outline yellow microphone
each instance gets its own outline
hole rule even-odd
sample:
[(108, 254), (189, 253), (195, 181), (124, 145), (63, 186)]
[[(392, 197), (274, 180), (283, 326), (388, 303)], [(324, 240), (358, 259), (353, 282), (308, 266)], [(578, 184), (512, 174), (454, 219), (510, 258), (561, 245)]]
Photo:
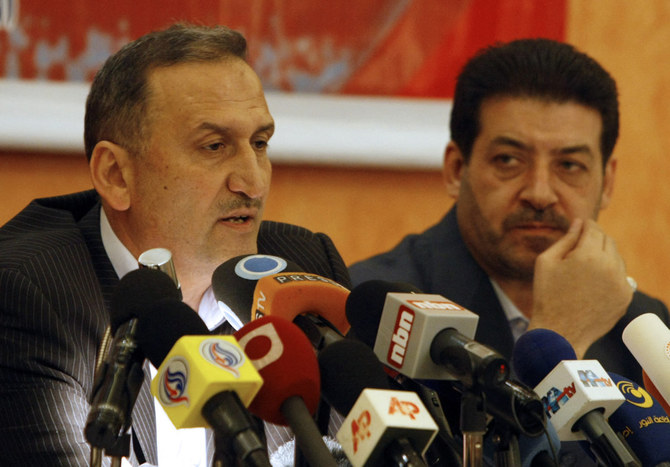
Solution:
[(142, 330), (147, 358), (159, 369), (151, 384), (151, 390), (176, 428), (212, 427), (216, 435), (216, 456), (229, 459), (233, 456), (247, 465), (270, 466), (267, 451), (261, 432), (263, 428), (246, 409), (262, 386), (263, 380), (233, 336), (208, 335), (208, 330), (195, 311), (182, 302), (175, 300), (162, 302), (161, 326), (147, 324), (148, 329)]
[(152, 392), (159, 401), (176, 428), (186, 428), (210, 426), (203, 414), (203, 408), (212, 397), (223, 391), (235, 391), (245, 408), (249, 405), (262, 385), (263, 380), (251, 362), (246, 356), (233, 336), (204, 336), (184, 336), (176, 342), (158, 369), (158, 373), (152, 382)]

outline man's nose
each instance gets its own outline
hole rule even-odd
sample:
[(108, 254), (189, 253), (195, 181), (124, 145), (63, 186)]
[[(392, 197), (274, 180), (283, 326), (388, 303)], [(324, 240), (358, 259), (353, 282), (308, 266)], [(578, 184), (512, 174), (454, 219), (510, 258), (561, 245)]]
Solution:
[(525, 184), (520, 197), (534, 208), (538, 210), (543, 210), (550, 206), (558, 201), (558, 197), (554, 188), (553, 183), (552, 175), (549, 167), (543, 166), (534, 166), (526, 175)]
[(251, 199), (261, 198), (267, 194), (269, 187), (269, 181), (271, 169), (270, 164), (266, 156), (259, 157), (252, 148), (246, 148), (236, 154), (235, 159), (231, 173), (228, 179), (228, 187), (232, 192), (242, 194)]

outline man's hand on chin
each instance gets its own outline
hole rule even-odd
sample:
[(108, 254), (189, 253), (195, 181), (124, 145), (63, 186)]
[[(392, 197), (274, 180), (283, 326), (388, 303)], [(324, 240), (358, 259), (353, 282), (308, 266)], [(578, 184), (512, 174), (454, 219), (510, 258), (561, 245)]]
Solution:
[(627, 280), (624, 262), (617, 250), (613, 239), (606, 235), (594, 220), (575, 219), (566, 234), (536, 259), (533, 288), (533, 310), (529, 328), (543, 328), (550, 329), (562, 335), (573, 345), (578, 358), (582, 358), (589, 346), (596, 340), (608, 332), (624, 314), (632, 299), (633, 289)]

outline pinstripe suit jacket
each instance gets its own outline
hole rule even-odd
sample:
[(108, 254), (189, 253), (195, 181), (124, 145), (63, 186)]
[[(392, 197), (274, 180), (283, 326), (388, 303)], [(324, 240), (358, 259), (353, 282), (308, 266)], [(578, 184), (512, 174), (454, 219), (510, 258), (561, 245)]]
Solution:
[[(93, 383), (96, 353), (109, 318), (109, 302), (118, 279), (103, 248), (99, 227), (99, 199), (93, 190), (70, 195), (36, 200), (0, 229), (0, 465), (48, 465), (85, 466), (89, 464), (89, 448), (83, 434)], [(259, 252), (285, 257), (295, 262), (307, 271), (322, 275), (350, 287), (349, 277), (342, 259), (329, 238), (292, 225), (266, 221), (261, 226), (258, 241)], [(156, 463), (155, 442), (152, 401), (145, 384), (133, 412), (133, 427), (149, 462)]]

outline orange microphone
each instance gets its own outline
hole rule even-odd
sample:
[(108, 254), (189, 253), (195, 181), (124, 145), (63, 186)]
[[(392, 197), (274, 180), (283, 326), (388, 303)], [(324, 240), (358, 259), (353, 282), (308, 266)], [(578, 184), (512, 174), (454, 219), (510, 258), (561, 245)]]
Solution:
[(346, 334), (350, 327), (346, 317), (345, 308), (349, 290), (336, 282), (321, 276), (309, 273), (281, 273), (260, 277), (254, 289), (252, 319), (257, 319), (263, 316), (270, 315), (279, 317), (292, 321), (300, 315), (315, 315), (323, 319), (333, 326), (342, 334)]

